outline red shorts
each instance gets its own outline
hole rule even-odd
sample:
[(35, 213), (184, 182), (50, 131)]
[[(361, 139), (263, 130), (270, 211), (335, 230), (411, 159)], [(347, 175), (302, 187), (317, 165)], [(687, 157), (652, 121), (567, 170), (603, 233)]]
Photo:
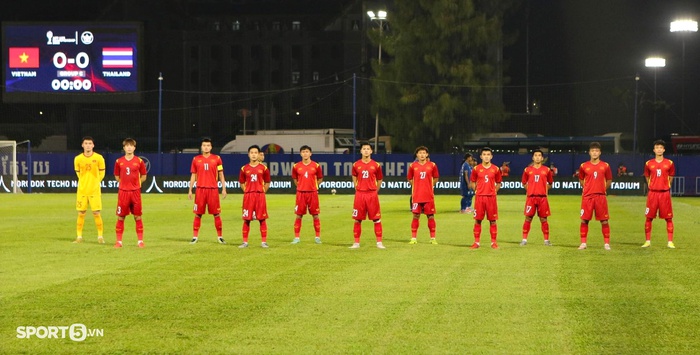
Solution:
[(308, 212), (312, 215), (318, 215), (320, 212), (318, 193), (317, 191), (298, 191), (296, 195), (296, 199), (295, 212), (296, 215), (304, 215)]
[(550, 208), (548, 202), (548, 198), (545, 196), (528, 196), (526, 200), (524, 215), (528, 217), (533, 217), (536, 211), (539, 218), (545, 218), (551, 215)]
[(269, 218), (266, 205), (266, 197), (264, 193), (260, 192), (250, 192), (248, 193), (244, 193), (243, 197), (242, 214), (242, 219), (247, 221), (256, 220), (265, 220)]
[(414, 214), (418, 214), (423, 213), (427, 215), (434, 215), (436, 212), (435, 203), (433, 199), (432, 201), (419, 203), (414, 202), (411, 206), (411, 209)]
[(363, 219), (377, 220), (381, 218), (379, 200), (377, 191), (367, 191), (365, 192), (357, 191), (355, 195), (353, 209), (352, 218), (356, 220), (365, 220)]
[(213, 215), (217, 215), (221, 213), (221, 211), (218, 188), (197, 188), (195, 192), (195, 202), (193, 212), (196, 214), (201, 215), (208, 211), (208, 213)]
[(609, 214), (606, 195), (600, 194), (593, 195), (585, 196), (582, 199), (581, 209), (580, 213), (583, 220), (590, 221), (593, 216), (593, 212), (595, 211), (596, 220), (600, 221), (609, 219)]
[(647, 198), (645, 214), (646, 217), (651, 219), (656, 218), (658, 211), (658, 218), (668, 219), (673, 218), (673, 210), (671, 200), (671, 196), (670, 191), (651, 191), (651, 189), (648, 193)]
[(498, 219), (498, 212), (497, 199), (496, 195), (486, 196), (480, 196), (476, 195), (473, 206), (474, 212), (474, 220), (483, 220), (485, 216), (488, 221), (494, 221)]
[(117, 206), (116, 215), (120, 217), (124, 217), (132, 213), (135, 216), (142, 216), (141, 190), (130, 190), (132, 191), (119, 190), (118, 195), (118, 199)]

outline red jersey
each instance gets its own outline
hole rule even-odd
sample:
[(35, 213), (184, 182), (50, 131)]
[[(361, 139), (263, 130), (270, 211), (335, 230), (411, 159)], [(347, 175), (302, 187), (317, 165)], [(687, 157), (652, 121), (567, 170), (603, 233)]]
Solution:
[(579, 170), (579, 179), (583, 181), (583, 196), (586, 196), (600, 194), (606, 194), (607, 181), (612, 179), (612, 173), (609, 165), (601, 160), (596, 164), (594, 164), (589, 161), (581, 164)]
[(245, 184), (245, 188), (244, 193), (255, 192), (264, 192), (264, 184), (270, 182), (270, 171), (266, 166), (262, 164), (258, 164), (252, 167), (250, 163), (245, 165), (241, 169), (239, 177), (239, 181), (241, 184)]
[(482, 164), (475, 166), (472, 172), (470, 180), (476, 183), (476, 196), (492, 196), (496, 195), (496, 184), (500, 184), (502, 181), (502, 176), (500, 168), (492, 164), (487, 168), (482, 165)]
[(430, 202), (434, 200), (434, 180), (440, 177), (436, 164), (432, 162), (427, 162), (423, 164), (415, 160), (409, 167), (407, 177), (407, 179), (411, 182), (412, 188), (412, 201), (415, 203), (419, 203)]
[(553, 182), (553, 174), (549, 167), (543, 165), (538, 168), (531, 166), (525, 167), (522, 177), (522, 181), (523, 185), (526, 185), (526, 196), (547, 196), (547, 184), (551, 185)]
[(190, 172), (197, 175), (196, 187), (205, 188), (218, 188), (218, 172), (223, 170), (222, 159), (217, 155), (211, 154), (207, 157), (201, 155), (197, 155), (193, 159)]
[(140, 190), (141, 186), (141, 177), (147, 174), (145, 162), (135, 155), (131, 160), (127, 160), (124, 156), (116, 160), (114, 168), (114, 176), (119, 176), (119, 190), (129, 191)]
[(653, 191), (666, 191), (670, 190), (670, 178), (675, 175), (675, 165), (671, 160), (664, 158), (661, 162), (657, 162), (654, 158), (646, 162), (644, 170), (644, 175), (647, 179), (649, 189)]
[(356, 187), (357, 191), (377, 191), (378, 187), (376, 182), (383, 179), (382, 167), (375, 161), (370, 159), (370, 162), (365, 163), (360, 160), (356, 161), (353, 165), (352, 172), (352, 176), (357, 177), (357, 185)]
[(299, 162), (294, 165), (292, 171), (292, 177), (297, 183), (297, 191), (318, 191), (318, 181), (323, 179), (323, 173), (319, 164), (311, 160), (309, 164), (304, 164), (303, 162)]

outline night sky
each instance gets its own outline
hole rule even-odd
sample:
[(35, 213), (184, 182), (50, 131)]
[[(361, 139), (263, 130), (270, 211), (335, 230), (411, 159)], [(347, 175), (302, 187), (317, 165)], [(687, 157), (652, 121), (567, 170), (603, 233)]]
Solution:
[[(627, 91), (633, 87), (635, 72), (640, 74), (639, 90), (648, 97), (653, 89), (653, 71), (644, 67), (644, 59), (652, 54), (666, 57), (667, 67), (657, 71), (657, 96), (669, 103), (669, 111), (665, 113), (664, 126), (658, 129), (666, 134), (677, 132), (700, 135), (700, 33), (686, 34), (685, 39), (685, 97), (686, 105), (685, 126), (681, 126), (682, 35), (668, 31), (670, 22), (683, 16), (700, 20), (700, 1), (678, 0), (651, 1), (645, 0), (522, 0), (521, 8), (508, 17), (505, 30), (517, 33), (516, 42), (504, 51), (504, 58), (508, 64), (506, 75), (511, 79), (505, 92), (511, 102), (508, 107), (516, 113), (525, 110), (526, 58), (530, 61), (529, 83), (534, 89), (531, 98), (541, 100), (542, 111), (561, 116), (563, 120), (585, 121), (584, 126), (572, 124), (568, 133), (591, 133), (585, 127), (611, 122), (610, 109), (604, 106), (592, 107), (591, 102), (595, 97), (580, 85), (576, 88), (566, 84), (612, 80), (617, 80), (614, 84)], [(130, 0), (100, 1), (79, 0), (66, 3), (51, 1), (3, 1), (0, 5), (0, 20), (5, 21), (100, 21), (130, 20), (147, 21), (162, 16), (157, 5), (148, 4), (150, 11), (133, 11), (135, 2)], [(206, 0), (202, 1), (169, 1), (167, 7), (173, 12), (185, 18), (195, 12), (206, 13), (220, 13), (222, 8), (235, 13), (339, 13), (351, 0)], [(538, 91), (562, 92), (560, 96), (537, 94)], [(649, 113), (641, 112), (640, 117), (646, 120)], [(529, 37), (529, 56), (526, 50), (526, 41)], [(620, 125), (629, 126), (626, 121)]]

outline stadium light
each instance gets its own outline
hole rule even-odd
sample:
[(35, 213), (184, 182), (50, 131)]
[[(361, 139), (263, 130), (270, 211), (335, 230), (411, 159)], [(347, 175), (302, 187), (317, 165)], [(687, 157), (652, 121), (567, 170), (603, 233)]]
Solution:
[[(384, 23), (387, 19), (387, 12), (384, 10), (379, 10), (375, 16), (374, 11), (368, 11), (367, 13), (371, 21), (377, 22), (379, 26), (379, 33), (378, 56), (378, 65), (381, 65), (382, 53), (382, 39)], [(374, 152), (378, 154), (379, 128), (379, 114), (377, 110), (375, 117), (375, 133)]]
[(645, 60), (645, 66), (649, 68), (653, 68), (654, 76), (654, 90), (653, 113), (653, 131), (654, 139), (657, 139), (657, 123), (656, 125), (657, 119), (657, 110), (656, 106), (657, 98), (657, 69), (660, 68), (665, 67), (666, 63), (665, 58), (657, 57), (650, 57)]
[(681, 85), (682, 92), (681, 97), (681, 133), (685, 127), (685, 78), (686, 74), (685, 69), (685, 38), (687, 33), (696, 32), (698, 31), (698, 22), (694, 20), (690, 19), (684, 19), (682, 20), (677, 20), (670, 23), (670, 32), (680, 32), (682, 41), (682, 62)]

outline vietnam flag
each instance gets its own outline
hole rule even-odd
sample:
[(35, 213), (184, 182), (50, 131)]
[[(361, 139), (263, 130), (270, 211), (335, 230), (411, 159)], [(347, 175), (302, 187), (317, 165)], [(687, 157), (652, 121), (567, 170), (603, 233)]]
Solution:
[(9, 68), (39, 68), (39, 47), (9, 47)]

